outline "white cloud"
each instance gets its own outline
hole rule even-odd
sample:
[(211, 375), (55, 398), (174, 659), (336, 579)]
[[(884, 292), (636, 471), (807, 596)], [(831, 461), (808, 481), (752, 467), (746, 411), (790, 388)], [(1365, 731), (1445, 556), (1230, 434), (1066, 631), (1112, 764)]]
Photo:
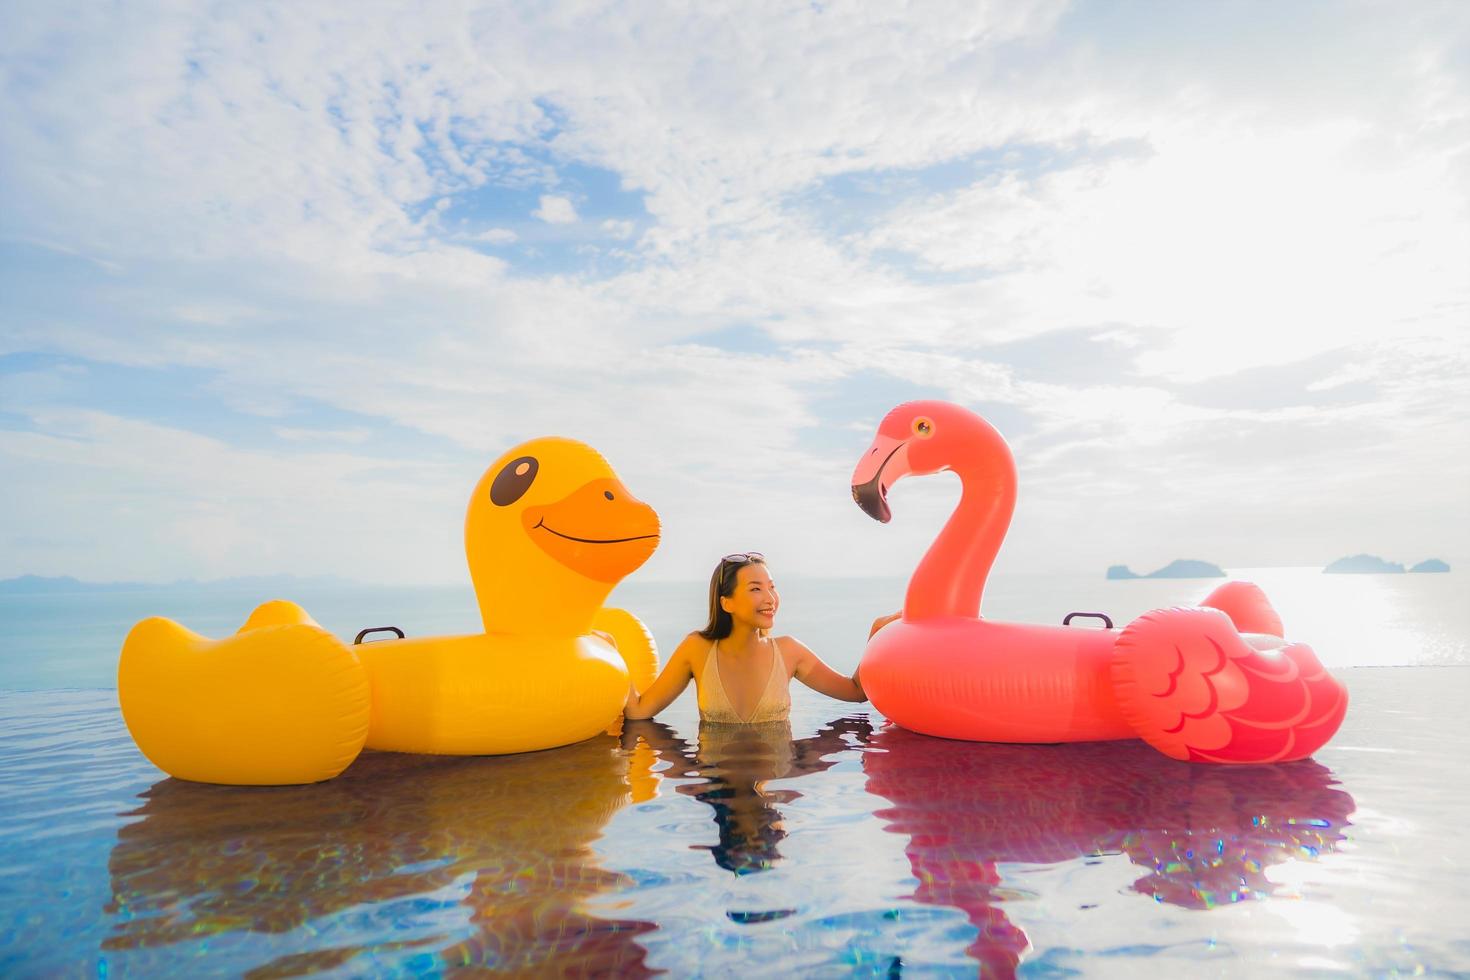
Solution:
[[(319, 7), (240, 7), (224, 17), (180, 8), (48, 6), (9, 19), (0, 100), (6, 109), (4, 208), (11, 241), (48, 243), (50, 262), (74, 257), (41, 299), (11, 303), (0, 323), (0, 351), (51, 352), (132, 367), (195, 369), (217, 408), (275, 419), (277, 435), (302, 442), (313, 431), (348, 439), (358, 428), (300, 418), (314, 404), (422, 434), (460, 449), (466, 481), (487, 456), (530, 434), (566, 432), (606, 452), (638, 494), (661, 503), (670, 535), (650, 572), (679, 568), (749, 529), (804, 543), (799, 559), (813, 572), (903, 564), (920, 542), (854, 536), (863, 519), (846, 503), (853, 415), (881, 416), (890, 382), (1008, 411), (1027, 481), (1014, 552), (1040, 566), (1083, 559), (1067, 538), (1080, 494), (1106, 497), (1110, 526), (1170, 541), (1237, 547), (1226, 531), (1191, 530), (1186, 515), (1228, 510), (1238, 500), (1301, 515), (1289, 539), (1250, 542), (1290, 561), (1341, 538), (1341, 527), (1394, 526), (1406, 538), (1466, 526), (1468, 493), (1452, 449), (1470, 439), (1463, 376), (1384, 354), (1391, 336), (1443, 364), (1464, 363), (1470, 314), (1470, 87), (1454, 46), (1467, 36), (1455, 8), (1365, 9), (1297, 31), (1311, 12), (1283, 11), (1248, 19), (1213, 7), (1177, 17), (1236, 19), (1234, 33), (1185, 30), (1122, 8), (959, 3), (913, 10), (750, 7), (738, 21), (699, 8), (529, 8), (509, 17), (470, 4), (427, 18), (408, 8), (340, 17)], [(81, 390), (5, 394), (34, 433), (6, 433), (11, 461), (23, 460), (37, 498), (12, 524), (77, 527), (80, 540), (119, 535), (110, 554), (185, 554), (189, 534), (175, 529), (177, 549), (133, 550), (139, 539), (117, 522), (86, 519), (133, 471), (108, 443), (217, 466), (260, 466), (297, 481), (318, 465), (332, 486), (349, 465), (329, 453), (264, 461), (222, 440), (195, 442), (176, 418), (168, 436), (136, 427), (153, 398), (87, 428), (96, 463), (84, 472), (95, 498), (48, 494), (82, 479), (81, 461), (58, 453), (81, 437), (53, 408), (90, 405)], [(552, 224), (577, 222), (580, 207), (620, 264), (548, 270), (481, 253), (472, 243), (524, 245), (571, 231), (494, 225), (538, 200), (534, 216)], [(221, 565), (271, 570), (259, 543), (225, 530), (231, 507), (267, 524), (269, 480), (204, 485), (190, 506), (202, 507)], [(1318, 400), (1266, 407), (1245, 391), (1236, 402), (1196, 404), (1189, 384), (1341, 353), (1301, 386)], [(1075, 329), (1114, 339), (1107, 369), (1064, 376), (1045, 354), (1016, 353), (1025, 343)], [(464, 492), (407, 471), (377, 504), (375, 482), (347, 492), (366, 523), (393, 519), (387, 508)], [(648, 214), (607, 219), (576, 167), (611, 171)], [(346, 523), (327, 520), (309, 567), (345, 553), (324, 543)], [(432, 577), (427, 552), (394, 565)], [(18, 573), (48, 554), (11, 552)], [(945, 490), (913, 491), (942, 511)], [(1182, 515), (1154, 532), (1155, 510)]]
[(470, 236), (470, 240), (495, 245), (511, 244), (518, 241), (519, 237), (515, 231), (503, 228), (492, 228), (483, 232)]
[(362, 444), (371, 437), (371, 431), (365, 428), (339, 429), (328, 430), (278, 426), (271, 430), (282, 439), (292, 442), (329, 442), (351, 444)]
[(1365, 164), (1354, 158), (1361, 134), (1330, 125), (1278, 135), (1226, 133), (1185, 124), (1154, 135), (1153, 153), (1050, 172), (1032, 180), (1004, 173), (897, 213), (863, 239), (865, 249), (898, 249), (935, 268), (973, 270), (994, 277), (979, 298), (977, 315), (1005, 322), (1004, 331), (1021, 335), (1064, 324), (1137, 323), (1167, 328), (1173, 342), (1144, 354), (1141, 363), (1150, 372), (1178, 379), (1228, 373), (1249, 365), (1292, 361), (1322, 350), (1369, 341), (1389, 330), (1444, 336), (1461, 334), (1470, 288), (1470, 259), (1470, 229), (1455, 208), (1442, 207), (1449, 187), (1446, 160), (1414, 158)]
[(551, 224), (565, 224), (574, 223), (579, 219), (572, 202), (567, 198), (553, 195), (541, 195), (538, 208), (532, 212), (534, 217)]
[(233, 325), (243, 321), (257, 319), (266, 314), (263, 310), (243, 304), (223, 304), (207, 299), (195, 303), (189, 303), (175, 307), (172, 315), (183, 322), (205, 326), (220, 327)]
[[(209, 578), (329, 567), (351, 576), (350, 568), (377, 568), (391, 578), (391, 566), (379, 561), (384, 548), (397, 552), (418, 569), (443, 568), (444, 574), (425, 578), (452, 581), (460, 546), (455, 519), (469, 474), (433, 470), (423, 464), (334, 453), (291, 455), (244, 450), (179, 429), (94, 412), (60, 411), (37, 416), (38, 432), (0, 431), (0, 457), (13, 477), (4, 489), (6, 508), (18, 519), (14, 527), (90, 528), (86, 535), (49, 543), (32, 566), (45, 575), (83, 568), (87, 579), (170, 580), (181, 577)], [(107, 546), (99, 548), (97, 534), (104, 535)]]

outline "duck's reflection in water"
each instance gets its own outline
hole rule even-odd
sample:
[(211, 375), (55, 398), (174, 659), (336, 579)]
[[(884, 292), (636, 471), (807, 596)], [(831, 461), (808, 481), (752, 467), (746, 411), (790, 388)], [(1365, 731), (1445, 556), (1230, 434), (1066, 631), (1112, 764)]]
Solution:
[(1331, 771), (1312, 761), (1249, 767), (1192, 765), (1168, 759), (1141, 742), (1080, 743), (1048, 746), (997, 745), (937, 739), (889, 726), (873, 737), (863, 761), (868, 791), (894, 803), (877, 813), (889, 830), (909, 836), (906, 852), (918, 883), (913, 896), (917, 902), (960, 908), (980, 931), (968, 951), (986, 975), (1011, 975), (1030, 945), (1026, 934), (1005, 917), (997, 863), (1008, 862), (1048, 865), (1096, 855), (1121, 854), (1145, 870), (1131, 888), (1160, 901), (1196, 910), (1268, 897), (1276, 887), (1265, 874), (1269, 867), (1331, 851), (1342, 838), (1355, 801), (1336, 785)]
[(660, 760), (670, 765), (662, 776), (697, 780), (676, 785), (676, 791), (711, 806), (718, 834), (716, 845), (693, 845), (710, 850), (717, 866), (740, 876), (767, 870), (781, 860), (779, 845), (786, 835), (780, 806), (800, 798), (801, 794), (790, 788), (769, 788), (766, 783), (825, 771), (836, 763), (835, 755), (865, 743), (873, 731), (866, 717), (836, 719), (808, 738), (793, 739), (789, 721), (742, 725), (701, 722), (697, 746), (693, 747), (665, 725), (651, 721), (627, 722), (624, 731), (624, 745), (630, 748), (641, 742), (652, 748)]
[[(602, 736), (572, 746), (516, 756), (471, 758), (365, 753), (342, 777), (314, 786), (273, 788), (220, 787), (164, 779), (145, 793), (139, 821), (121, 829), (109, 863), (113, 896), (104, 909), (117, 923), (102, 948), (114, 952), (198, 941), (223, 952), (225, 933), (283, 933), (309, 926), (280, 944), (298, 947), (251, 972), (255, 975), (288, 975), (343, 965), (351, 973), (393, 968), (374, 959), (409, 946), (439, 953), (438, 973), (487, 968), (538, 975), (645, 974), (644, 951), (635, 938), (655, 927), (650, 922), (597, 919), (580, 910), (591, 895), (630, 884), (626, 878), (599, 867), (590, 846), (612, 815), (629, 801), (629, 759), (614, 737)], [(362, 929), (357, 916), (390, 916), (406, 920), (391, 929)], [(349, 938), (386, 932), (405, 936), (394, 944), (355, 945)], [(468, 892), (446, 903), (440, 890), (452, 886)]]

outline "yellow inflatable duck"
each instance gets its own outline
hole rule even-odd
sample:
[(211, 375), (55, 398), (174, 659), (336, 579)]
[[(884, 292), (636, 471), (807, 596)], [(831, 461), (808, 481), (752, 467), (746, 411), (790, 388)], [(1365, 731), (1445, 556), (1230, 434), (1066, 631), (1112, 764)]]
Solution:
[(455, 755), (507, 754), (579, 742), (608, 728), (620, 716), (630, 677), (639, 690), (650, 684), (659, 666), (652, 638), (635, 615), (602, 605), (617, 582), (643, 564), (657, 546), (660, 528), (657, 513), (629, 493), (600, 454), (580, 442), (555, 437), (533, 440), (507, 452), (486, 471), (471, 497), (466, 519), (466, 553), (486, 632), (476, 635), (385, 640), (349, 647), (316, 624), (298, 605), (280, 600), (264, 604), (234, 636), (212, 641), (166, 619), (154, 617), (137, 624), (122, 644), (117, 688), (124, 720), (143, 754), (174, 777), (203, 782), (264, 785), (306, 783), (333, 778), (364, 748)]

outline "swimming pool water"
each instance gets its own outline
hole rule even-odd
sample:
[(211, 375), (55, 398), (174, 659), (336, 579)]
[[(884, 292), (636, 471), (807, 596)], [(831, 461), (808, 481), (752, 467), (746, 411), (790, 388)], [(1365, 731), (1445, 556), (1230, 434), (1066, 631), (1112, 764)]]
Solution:
[(484, 969), (528, 975), (882, 976), (1224, 974), (1452, 974), (1470, 971), (1466, 760), (1470, 667), (1344, 669), (1354, 702), (1341, 733), (1312, 760), (1275, 767), (1219, 768), (1178, 764), (1137, 743), (1007, 747), (929, 739), (889, 727), (873, 710), (832, 703), (795, 689), (792, 725), (700, 730), (687, 698), (662, 719), (558, 750), (501, 758), (440, 758), (368, 752), (337, 780), (308, 787), (230, 789), (166, 779), (137, 753), (119, 717), (114, 690), (0, 693), (0, 976), (437, 976)]

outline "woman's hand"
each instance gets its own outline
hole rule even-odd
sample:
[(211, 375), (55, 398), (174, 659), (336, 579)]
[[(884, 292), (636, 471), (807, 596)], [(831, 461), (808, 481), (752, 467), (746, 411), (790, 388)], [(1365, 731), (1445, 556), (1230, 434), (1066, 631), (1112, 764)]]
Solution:
[(890, 623), (902, 617), (901, 611), (893, 614), (875, 619), (870, 630), (869, 639), (885, 626)]
[(625, 717), (630, 720), (650, 719), (675, 699), (693, 678), (689, 652), (699, 647), (704, 641), (696, 634), (690, 634), (676, 649), (655, 680), (640, 694), (630, 681), (630, 687), (624, 710)]

